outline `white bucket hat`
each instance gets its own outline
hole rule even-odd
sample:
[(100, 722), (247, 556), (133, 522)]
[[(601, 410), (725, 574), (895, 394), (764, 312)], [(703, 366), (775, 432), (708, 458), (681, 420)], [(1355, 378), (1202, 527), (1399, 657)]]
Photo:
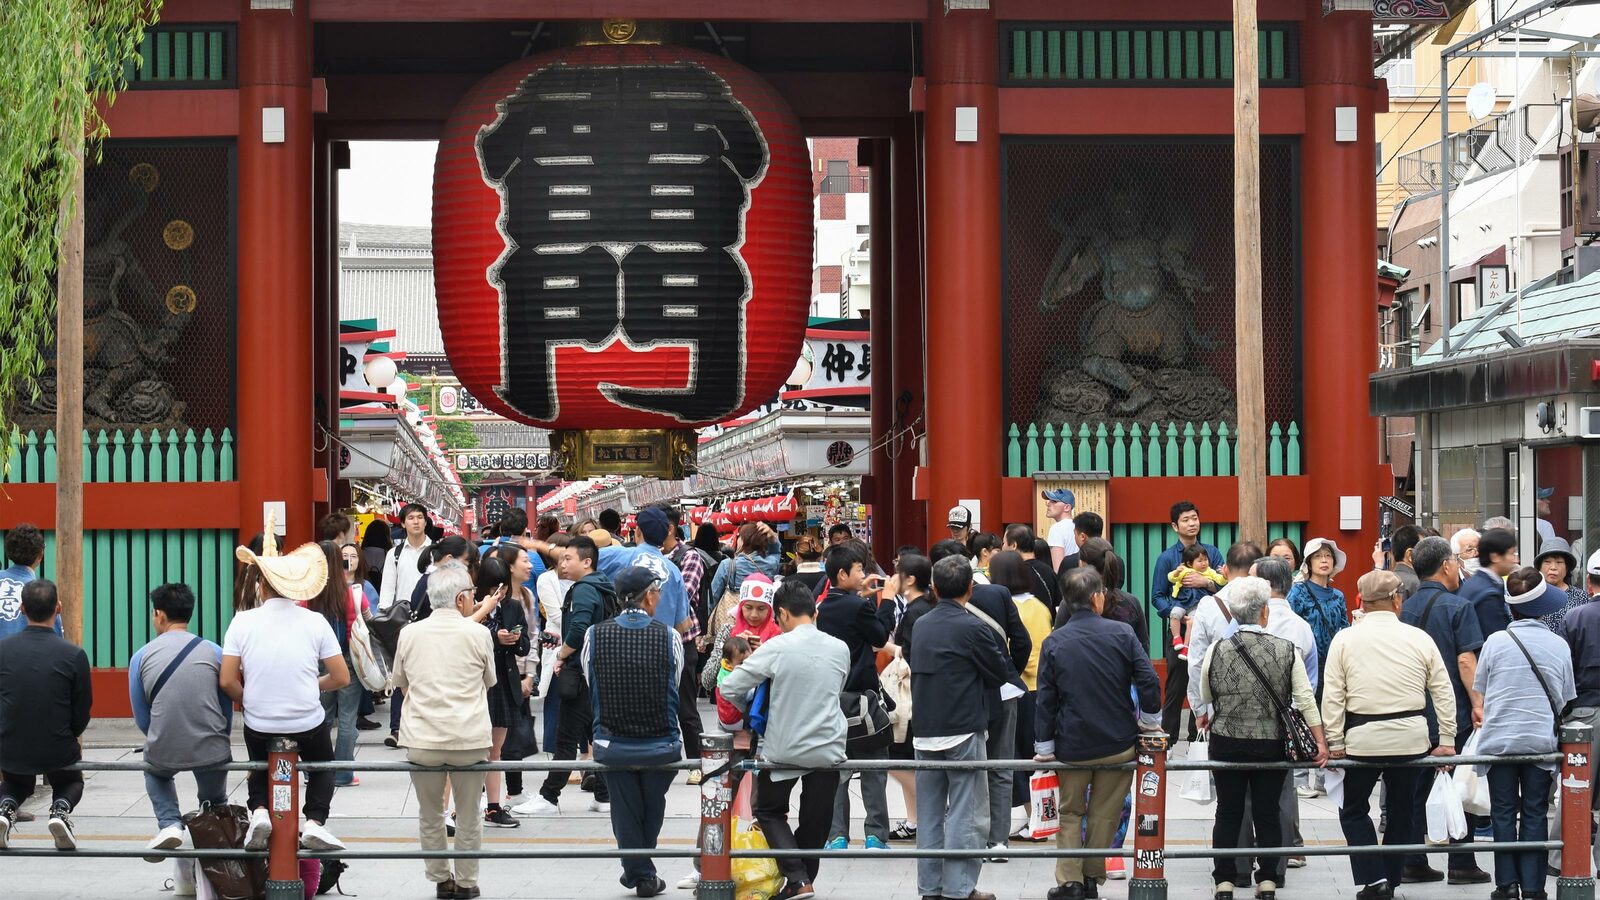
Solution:
[(1334, 541), (1320, 537), (1316, 537), (1307, 541), (1304, 546), (1302, 558), (1304, 561), (1301, 568), (1308, 576), (1310, 572), (1309, 563), (1311, 555), (1324, 547), (1330, 549), (1334, 557), (1334, 567), (1333, 574), (1336, 575), (1343, 571), (1347, 563), (1347, 554), (1339, 548)]

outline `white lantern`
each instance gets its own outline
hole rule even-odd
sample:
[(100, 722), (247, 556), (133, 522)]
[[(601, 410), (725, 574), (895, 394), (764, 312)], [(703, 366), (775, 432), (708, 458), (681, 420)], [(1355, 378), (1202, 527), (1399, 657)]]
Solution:
[(364, 374), (368, 384), (380, 391), (388, 390), (396, 380), (398, 373), (398, 369), (394, 360), (385, 356), (379, 356), (365, 363)]
[(396, 398), (404, 398), (409, 390), (409, 386), (404, 378), (396, 377), (386, 388), (387, 392)]

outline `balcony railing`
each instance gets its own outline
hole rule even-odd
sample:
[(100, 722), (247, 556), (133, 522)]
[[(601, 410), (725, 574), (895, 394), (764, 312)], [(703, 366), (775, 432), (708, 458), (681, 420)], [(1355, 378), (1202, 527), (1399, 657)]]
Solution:
[[(1505, 171), (1534, 157), (1543, 133), (1561, 112), (1564, 102), (1523, 105), (1520, 109), (1490, 117), (1466, 130), (1450, 136), (1446, 156), (1450, 166), (1450, 179), (1453, 186), (1470, 179)], [(1398, 159), (1397, 179), (1400, 185), (1412, 193), (1424, 193), (1441, 189), (1439, 143), (1400, 155)]]
[(820, 190), (821, 194), (838, 194), (867, 193), (869, 189), (869, 175), (830, 175), (823, 178)]

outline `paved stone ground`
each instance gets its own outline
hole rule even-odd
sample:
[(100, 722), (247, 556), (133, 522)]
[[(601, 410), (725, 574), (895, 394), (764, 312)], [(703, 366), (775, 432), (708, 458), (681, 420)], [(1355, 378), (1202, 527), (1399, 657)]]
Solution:
[[(139, 859), (8, 858), (0, 863), (1, 897), (21, 899), (102, 900), (170, 897), (171, 864), (148, 864)], [(361, 786), (339, 789), (328, 826), (353, 849), (405, 849), (416, 845), (416, 808), (408, 776), (401, 773), (361, 773)], [(528, 899), (633, 897), (618, 884), (619, 864), (610, 860), (526, 860), (484, 861), (482, 879), (484, 897)], [(99, 772), (89, 774), (85, 797), (74, 818), (84, 847), (139, 850), (156, 828), (138, 772)], [(823, 863), (818, 896), (830, 900), (885, 900), (917, 897), (913, 860), (840, 859)], [(486, 847), (613, 847), (606, 815), (568, 810), (559, 817), (523, 820), (519, 829), (486, 829)], [(370, 898), (432, 898), (433, 891), (416, 860), (354, 860), (342, 883), (349, 893)], [(1052, 861), (1019, 861), (985, 865), (979, 886), (1005, 900), (1043, 898), (1054, 882)], [(1311, 857), (1308, 868), (1290, 871), (1285, 897), (1346, 898), (1355, 896), (1345, 857)], [(94, 760), (139, 760), (133, 750), (143, 742), (131, 720), (95, 721), (86, 737), (87, 757)], [(1194, 805), (1169, 794), (1169, 847), (1208, 847), (1214, 807)], [(697, 791), (678, 780), (671, 789), (661, 846), (679, 849), (691, 847), (698, 818)], [(1334, 807), (1324, 798), (1301, 801), (1302, 831), (1309, 846), (1343, 845)], [(1168, 862), (1171, 898), (1211, 898), (1210, 860), (1182, 860)], [(1488, 896), (1487, 887), (1407, 886), (1398, 893), (1409, 900)], [(402, 760), (402, 752), (381, 746), (383, 731), (362, 732), (358, 759), (375, 761)], [(666, 900), (691, 900), (691, 893), (670, 888), (689, 868), (688, 860), (670, 859), (657, 864), (669, 885)], [(13, 837), (19, 847), (49, 847), (49, 838), (42, 821), (21, 825)], [(891, 815), (898, 820), (904, 809), (899, 789), (891, 780), (889, 792)], [(571, 787), (562, 797), (571, 810), (582, 809), (588, 796)], [(244, 803), (244, 772), (230, 777), (230, 797)], [(1100, 893), (1105, 898), (1126, 898), (1127, 882), (1110, 882)], [(181, 774), (178, 787), (187, 809), (192, 803), (192, 781)], [(42, 793), (29, 802), (28, 809), (42, 813), (48, 801)], [(240, 736), (235, 736), (235, 759), (246, 758)], [(1479, 864), (1492, 868), (1492, 855), (1481, 853)], [(852, 833), (857, 843), (861, 837), (859, 818)]]

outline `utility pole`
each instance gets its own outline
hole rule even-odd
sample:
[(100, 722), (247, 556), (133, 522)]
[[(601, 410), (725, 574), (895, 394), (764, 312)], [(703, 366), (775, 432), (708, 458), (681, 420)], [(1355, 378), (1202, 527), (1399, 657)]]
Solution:
[(1238, 503), (1238, 540), (1266, 541), (1266, 433), (1263, 366), (1260, 180), (1259, 157), (1260, 130), (1259, 105), (1257, 0), (1234, 0), (1234, 114), (1235, 160), (1234, 183), (1235, 207), (1235, 323)]
[(83, 641), (83, 365), (84, 185), (84, 135), (82, 122), (69, 122), (61, 139), (70, 145), (76, 172), (72, 193), (62, 202), (60, 219), (62, 231), (57, 270), (56, 391), (57, 483), (55, 523), (56, 562), (55, 571), (65, 639), (82, 647)]

